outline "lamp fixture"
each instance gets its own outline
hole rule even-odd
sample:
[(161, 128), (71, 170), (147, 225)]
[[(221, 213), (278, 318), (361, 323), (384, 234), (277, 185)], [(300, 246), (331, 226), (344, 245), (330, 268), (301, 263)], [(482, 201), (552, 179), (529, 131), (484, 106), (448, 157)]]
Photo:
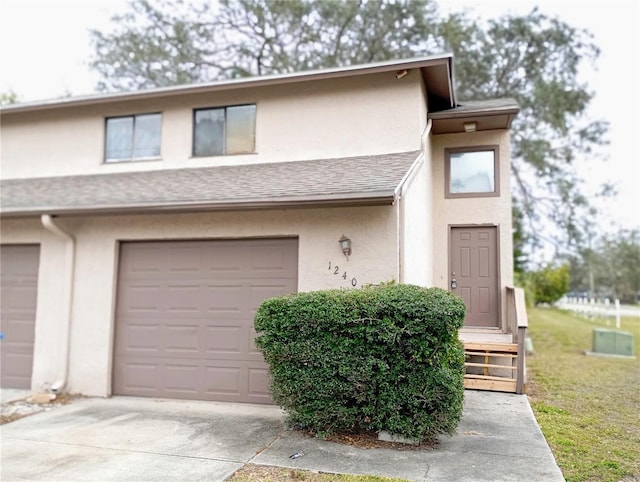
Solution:
[(409, 71), (405, 69), (401, 70), (399, 70), (395, 73), (395, 77), (398, 79), (402, 79), (404, 77), (408, 75)]
[(464, 131), (467, 132), (475, 132), (477, 129), (477, 122), (466, 122), (462, 125), (464, 126)]
[(339, 240), (339, 243), (343, 253), (347, 259), (348, 261), (349, 255), (350, 257), (352, 251), (351, 248), (351, 240), (344, 235), (343, 234)]

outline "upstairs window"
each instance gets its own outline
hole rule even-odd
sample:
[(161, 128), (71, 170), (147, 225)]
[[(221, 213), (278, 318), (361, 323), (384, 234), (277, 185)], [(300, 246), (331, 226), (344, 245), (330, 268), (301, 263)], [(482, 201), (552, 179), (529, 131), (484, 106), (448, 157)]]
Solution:
[(117, 162), (160, 158), (161, 126), (161, 113), (106, 118), (106, 135), (105, 158), (106, 162)]
[(213, 156), (235, 154), (255, 153), (255, 138), (256, 104), (200, 109), (194, 110), (193, 156)]
[(484, 146), (480, 147), (445, 149), (445, 169), (446, 186), (445, 197), (449, 198), (472, 197), (482, 197), (499, 196), (499, 171), (498, 146)]

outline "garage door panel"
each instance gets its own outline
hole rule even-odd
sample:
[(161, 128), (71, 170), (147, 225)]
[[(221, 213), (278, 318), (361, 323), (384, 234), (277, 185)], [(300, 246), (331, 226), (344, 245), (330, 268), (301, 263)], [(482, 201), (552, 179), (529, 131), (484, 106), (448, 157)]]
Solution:
[(243, 275), (241, 274), (246, 271), (245, 257), (247, 252), (243, 252), (243, 247), (239, 246), (233, 241), (218, 241), (215, 246), (209, 245), (204, 248), (204, 252), (205, 270), (217, 277), (232, 278)]
[(177, 356), (196, 355), (201, 351), (200, 346), (200, 328), (199, 324), (190, 323), (188, 324), (181, 324), (169, 323), (164, 328), (165, 332), (162, 338), (165, 342), (164, 351), (168, 356)]
[(175, 394), (179, 393), (183, 395), (197, 395), (198, 389), (202, 382), (202, 368), (199, 363), (191, 361), (185, 361), (178, 363), (167, 363), (160, 367), (164, 370), (164, 389), (168, 395), (171, 393)]
[(163, 307), (158, 305), (158, 300), (162, 300), (161, 294), (161, 286), (158, 284), (138, 284), (131, 282), (126, 291), (121, 293), (118, 299), (118, 313), (143, 313), (145, 312), (156, 313), (161, 311)]
[[(297, 239), (277, 239), (273, 240), (245, 240), (123, 243), (119, 274), (114, 363), (114, 390), (116, 394), (259, 403), (272, 403), (268, 389), (268, 369), (254, 343), (256, 335), (252, 325), (256, 309), (265, 298), (297, 291)], [(143, 264), (136, 261), (137, 255), (143, 256)], [(157, 268), (152, 264), (155, 256)]]
[(3, 339), (0, 343), (0, 385), (5, 388), (31, 388), (31, 383), (37, 302), (37, 288), (39, 264), (39, 245), (5, 245), (0, 247), (0, 330), (3, 334)]
[[(34, 323), (34, 319), (35, 313), (18, 313), (12, 312), (7, 314), (3, 317), (2, 330), (5, 338), (1, 343), (9, 341), (16, 350), (22, 353), (26, 350), (32, 351), (35, 338)], [(9, 315), (12, 318), (8, 319)]]
[(260, 305), (265, 299), (280, 296), (280, 295), (290, 293), (295, 291), (294, 283), (290, 280), (276, 280), (276, 282), (268, 284), (252, 284), (249, 289), (249, 308), (254, 316)]
[(205, 352), (207, 357), (213, 358), (229, 356), (234, 354), (241, 355), (243, 342), (246, 337), (243, 329), (238, 326), (218, 326), (208, 325), (204, 337), (206, 343), (205, 348)]
[(249, 379), (249, 395), (255, 397), (270, 398), (270, 392), (269, 387), (270, 383), (268, 370), (263, 367), (249, 367), (248, 373)]
[(163, 260), (164, 251), (161, 247), (156, 248), (147, 246), (132, 246), (130, 250), (121, 257), (121, 267), (128, 277), (142, 276), (159, 273), (167, 268)]
[(243, 310), (245, 303), (246, 305), (245, 296), (246, 286), (239, 282), (231, 284), (221, 281), (217, 283), (209, 282), (206, 287), (203, 298), (206, 304), (206, 310), (210, 315), (216, 312), (225, 313), (232, 312), (236, 313)]
[(16, 286), (6, 287), (2, 290), (0, 297), (3, 309), (7, 309), (13, 312), (22, 311), (31, 314), (35, 313), (35, 308), (37, 300), (37, 287), (35, 283), (29, 285), (21, 284)]
[(162, 300), (157, 302), (164, 306), (166, 310), (174, 314), (185, 313), (200, 313), (203, 309), (203, 299), (201, 285), (191, 282), (176, 283), (168, 284), (162, 292)]
[[(204, 385), (206, 394), (215, 396), (216, 395), (224, 396), (224, 399), (236, 401), (242, 398), (244, 385), (246, 385), (245, 378), (246, 367), (241, 363), (236, 363), (228, 361), (219, 361), (215, 364), (210, 364), (205, 366), (204, 375)], [(245, 388), (244, 394), (245, 396), (247, 391)]]
[(122, 346), (125, 351), (132, 354), (143, 352), (151, 354), (159, 352), (162, 338), (160, 334), (161, 327), (152, 323), (145, 323), (131, 322), (123, 328), (121, 335)]
[(277, 244), (274, 243), (256, 247), (251, 253), (250, 262), (250, 269), (254, 278), (258, 276), (263, 277), (278, 277), (291, 272), (293, 259), (290, 255), (290, 250), (295, 248), (291, 243)]
[(136, 361), (135, 359), (126, 362), (119, 367), (120, 372), (116, 375), (119, 382), (119, 389), (132, 395), (153, 396), (157, 388), (154, 381), (158, 379), (159, 372), (159, 368), (158, 364), (145, 361)]
[(195, 246), (176, 246), (172, 247), (167, 250), (165, 262), (169, 273), (176, 274), (192, 274), (199, 273), (202, 269), (202, 249), (197, 245)]

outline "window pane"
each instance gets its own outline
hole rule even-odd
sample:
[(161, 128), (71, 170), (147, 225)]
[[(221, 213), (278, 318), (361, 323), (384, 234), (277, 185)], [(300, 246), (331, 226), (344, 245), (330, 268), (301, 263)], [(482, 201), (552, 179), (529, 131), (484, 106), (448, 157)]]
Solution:
[(139, 158), (160, 157), (161, 126), (161, 114), (150, 114), (148, 115), (140, 115), (135, 117), (134, 153), (133, 158)]
[(256, 105), (246, 105), (244, 106), (236, 106), (227, 108), (227, 124), (226, 153), (230, 154), (251, 153), (255, 151), (255, 129)]
[(495, 191), (494, 166), (494, 151), (480, 151), (476, 152), (450, 153), (450, 193), (482, 193)]
[(106, 127), (106, 150), (105, 155), (107, 161), (112, 160), (127, 160), (132, 158), (133, 138), (133, 117), (107, 118)]
[(220, 155), (224, 154), (224, 109), (208, 109), (204, 110), (199, 110), (195, 111), (194, 141), (194, 156), (205, 156)]

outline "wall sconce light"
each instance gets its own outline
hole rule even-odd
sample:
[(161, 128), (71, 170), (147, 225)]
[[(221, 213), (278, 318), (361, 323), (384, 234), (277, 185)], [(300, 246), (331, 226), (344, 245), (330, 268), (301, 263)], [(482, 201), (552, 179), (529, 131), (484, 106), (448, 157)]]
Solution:
[(464, 128), (465, 132), (475, 132), (477, 129), (477, 123), (475, 122), (466, 122), (462, 125), (464, 125)]
[(351, 248), (351, 241), (350, 239), (343, 235), (342, 236), (339, 240), (339, 243), (343, 253), (347, 259), (348, 261), (349, 255), (350, 257), (352, 251)]
[(397, 79), (401, 79), (409, 74), (408, 70), (402, 69), (404, 70), (398, 70), (395, 74), (395, 75)]

